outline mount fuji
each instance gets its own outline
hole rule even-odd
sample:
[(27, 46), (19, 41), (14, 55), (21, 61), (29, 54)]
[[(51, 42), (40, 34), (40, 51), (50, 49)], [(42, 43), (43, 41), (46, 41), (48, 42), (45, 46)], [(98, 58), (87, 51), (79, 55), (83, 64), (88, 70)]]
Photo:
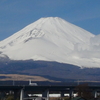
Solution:
[[(4, 58), (8, 58), (12, 60), (29, 60), (31, 59), (35, 61), (53, 61), (61, 63), (70, 64), (78, 66), (84, 68), (82, 67), (91, 68), (96, 68), (100, 67), (100, 42), (99, 38), (100, 36), (96, 36), (89, 32), (64, 20), (58, 17), (48, 17), (46, 18), (41, 18), (33, 23), (32, 23), (16, 33), (0, 42), (0, 57)], [(95, 40), (99, 39), (98, 40), (98, 41)]]

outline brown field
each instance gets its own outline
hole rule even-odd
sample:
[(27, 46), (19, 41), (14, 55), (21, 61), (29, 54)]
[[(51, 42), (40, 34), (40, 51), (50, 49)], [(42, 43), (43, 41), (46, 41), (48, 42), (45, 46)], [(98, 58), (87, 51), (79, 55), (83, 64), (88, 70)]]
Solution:
[(0, 81), (7, 81), (11, 80), (20, 81), (29, 81), (31, 79), (33, 81), (45, 81), (56, 82), (52, 80), (49, 80), (49, 79), (39, 76), (31, 76), (27, 75), (13, 74), (0, 74), (0, 78), (1, 76)]

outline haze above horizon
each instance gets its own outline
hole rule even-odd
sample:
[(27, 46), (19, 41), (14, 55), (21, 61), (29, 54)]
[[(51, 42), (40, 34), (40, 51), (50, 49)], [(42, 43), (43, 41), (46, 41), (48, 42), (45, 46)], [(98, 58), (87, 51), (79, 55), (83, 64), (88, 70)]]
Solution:
[(100, 5), (100, 0), (64, 0), (63, 1), (59, 0), (15, 0), (17, 1), (11, 0), (0, 0), (0, 41), (10, 36), (16, 32), (20, 30), (29, 24), (32, 23), (42, 17), (60, 17), (65, 20), (78, 26), (96, 35), (99, 34), (100, 30), (99, 25), (100, 27), (100, 11), (99, 13), (100, 8), (99, 3)]

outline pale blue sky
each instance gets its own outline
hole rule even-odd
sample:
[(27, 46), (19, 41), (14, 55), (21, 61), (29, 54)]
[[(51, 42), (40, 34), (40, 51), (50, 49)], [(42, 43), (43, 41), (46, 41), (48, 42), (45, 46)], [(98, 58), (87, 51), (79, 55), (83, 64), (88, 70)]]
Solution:
[(100, 34), (100, 0), (0, 0), (0, 40), (2, 40), (13, 34), (23, 28), (27, 25), (37, 20), (42, 17), (60, 17), (66, 20), (67, 21), (72, 23), (80, 27), (85, 29), (90, 32), (94, 34)]

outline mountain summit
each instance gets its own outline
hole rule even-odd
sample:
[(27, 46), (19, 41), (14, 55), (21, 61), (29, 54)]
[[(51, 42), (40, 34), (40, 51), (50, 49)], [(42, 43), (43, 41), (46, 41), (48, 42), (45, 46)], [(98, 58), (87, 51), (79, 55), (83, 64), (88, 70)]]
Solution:
[[(31, 59), (35, 60), (52, 61), (56, 61), (58, 62), (71, 64), (86, 67), (98, 67), (100, 64), (100, 59), (95, 56), (92, 54), (91, 43), (90, 39), (96, 37), (91, 33), (85, 30), (66, 21), (58, 17), (48, 17), (46, 18), (41, 18), (33, 23), (27, 26), (6, 39), (0, 42), (0, 56), (5, 55), (7, 55), (10, 59), (15, 60), (26, 60)], [(91, 55), (90, 53), (91, 51)], [(96, 60), (97, 59), (99, 60)]]

